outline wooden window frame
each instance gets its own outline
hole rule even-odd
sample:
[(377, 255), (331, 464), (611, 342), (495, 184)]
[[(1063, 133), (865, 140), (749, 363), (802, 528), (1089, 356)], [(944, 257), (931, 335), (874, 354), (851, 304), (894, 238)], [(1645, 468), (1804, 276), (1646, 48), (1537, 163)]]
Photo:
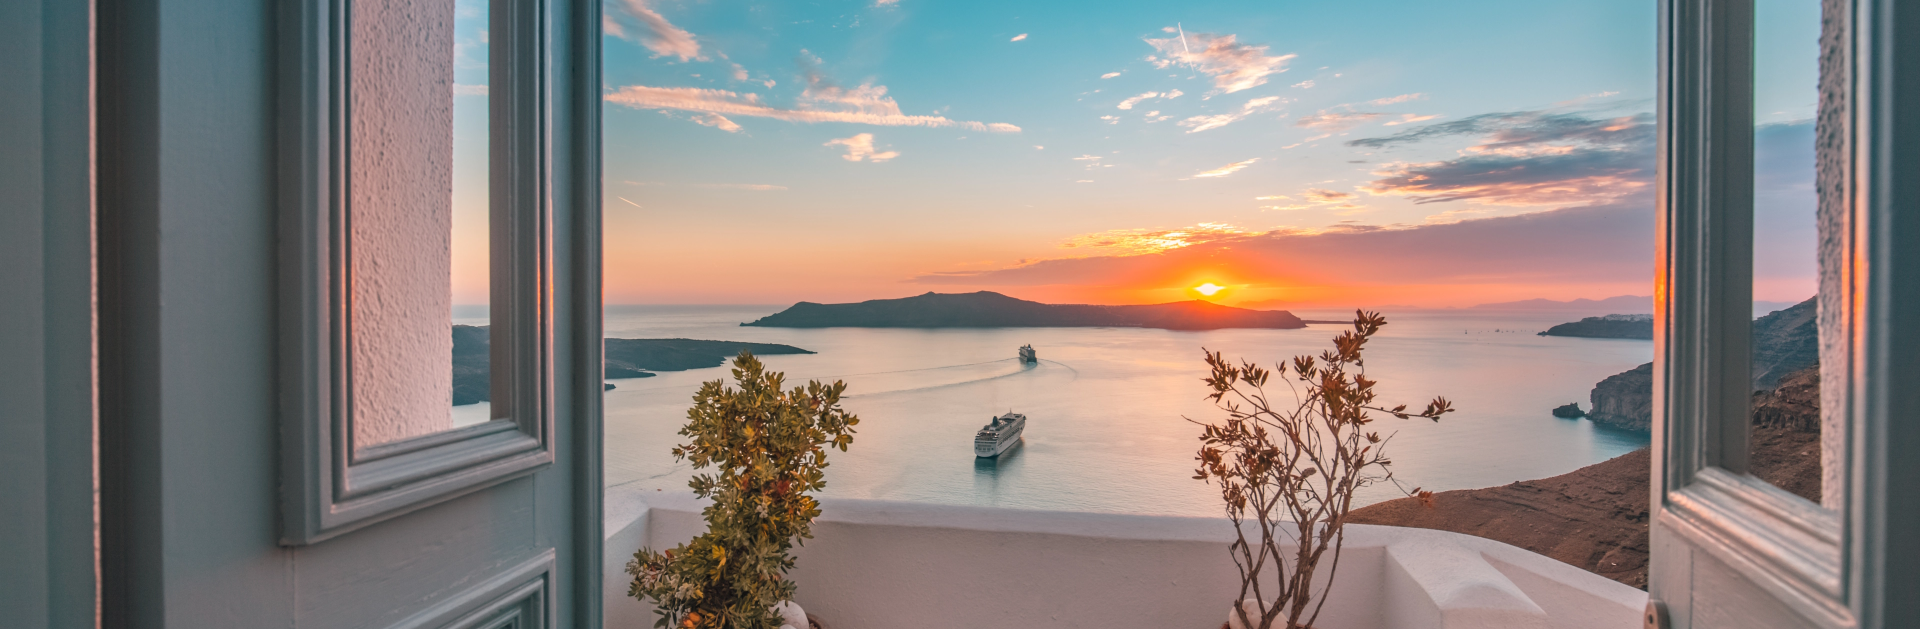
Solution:
[(504, 419), (360, 449), (353, 446), (350, 277), (347, 234), (351, 101), (351, 0), (286, 0), (281, 12), (280, 219), (281, 544), (309, 544), (545, 469), (555, 460), (552, 185), (546, 0), (494, 0), (489, 28), (493, 60), (490, 80), (491, 260), (495, 390), (511, 408)]
[(1818, 137), (1819, 149), (1821, 414), (1827, 455), (1842, 458), (1824, 481), (1822, 509), (1746, 473), (1750, 417), (1752, 113), (1752, 0), (1662, 0), (1660, 34), (1659, 256), (1657, 270), (1653, 512), (1656, 553), (1669, 533), (1741, 574), (1814, 627), (1900, 627), (1920, 620), (1911, 560), (1920, 549), (1920, 513), (1906, 488), (1920, 480), (1920, 462), (1902, 451), (1920, 442), (1920, 427), (1912, 427), (1920, 349), (1920, 223), (1920, 182), (1910, 174), (1920, 169), (1920, 117), (1912, 114), (1920, 97), (1920, 42), (1894, 36), (1920, 27), (1916, 11), (1897, 11), (1897, 0), (1824, 0)]

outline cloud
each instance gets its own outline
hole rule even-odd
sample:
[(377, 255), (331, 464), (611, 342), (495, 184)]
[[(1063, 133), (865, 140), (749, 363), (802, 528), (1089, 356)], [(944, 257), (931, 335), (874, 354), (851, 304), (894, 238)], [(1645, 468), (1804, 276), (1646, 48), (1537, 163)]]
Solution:
[(1255, 197), (1256, 200), (1290, 200), (1291, 197), (1284, 195), (1270, 195), (1268, 196), (1263, 196)]
[(1296, 122), (1294, 126), (1329, 132), (1334, 132), (1348, 130), (1385, 115), (1381, 113), (1367, 112), (1332, 112), (1323, 110), (1316, 114), (1303, 117)]
[(679, 87), (626, 86), (606, 96), (606, 101), (638, 109), (679, 110), (733, 116), (759, 117), (806, 123), (837, 122), (886, 126), (949, 127), (985, 132), (1018, 133), (1021, 128), (1010, 124), (951, 120), (942, 116), (904, 115), (895, 101), (886, 95), (887, 87), (866, 84), (853, 88), (842, 88), (828, 84), (811, 84), (800, 97), (796, 108), (777, 108), (764, 103), (757, 94), (715, 89)]
[(1112, 72), (1101, 75), (1100, 79), (1108, 79), (1116, 77), (1121, 75), (1121, 72)]
[(1318, 204), (1333, 203), (1348, 201), (1357, 198), (1355, 194), (1319, 188), (1309, 188), (1303, 192), (1303, 196), (1310, 202)]
[(714, 127), (729, 132), (738, 132), (742, 129), (739, 125), (719, 114), (715, 113), (705, 113), (692, 116), (692, 120), (697, 123), (706, 126)]
[(1291, 87), (1305, 89), (1309, 89), (1315, 86), (1315, 82), (1310, 79), (1292, 85)]
[[(922, 274), (909, 280), (918, 284), (1016, 287), (1058, 285), (1129, 288), (1183, 286), (1199, 271), (1255, 287), (1329, 287), (1348, 291), (1424, 285), (1436, 295), (1506, 286), (1565, 288), (1569, 286), (1644, 284), (1652, 272), (1655, 216), (1650, 202), (1568, 208), (1511, 216), (1459, 220), (1440, 224), (1382, 226), (1347, 224), (1318, 229), (1230, 230), (1115, 230), (1071, 238), (1058, 256), (1000, 269)], [(1568, 238), (1578, 238), (1582, 256), (1565, 255)], [(1161, 242), (1180, 245), (1155, 248)]]
[(898, 4), (899, 0), (875, 0), (873, 7), (890, 7)]
[(1159, 98), (1174, 99), (1185, 94), (1179, 90), (1175, 89), (1167, 92), (1146, 92), (1126, 99), (1117, 104), (1117, 109), (1130, 110), (1138, 103), (1148, 99)]
[(1022, 33), (1011, 38), (1010, 41), (1015, 42), (1021, 41), (1027, 39), (1028, 35), (1027, 33)]
[(676, 56), (682, 61), (706, 60), (694, 35), (673, 25), (665, 18), (649, 6), (650, 0), (618, 0), (611, 3), (616, 10), (603, 16), (603, 30), (608, 34), (639, 43), (654, 53), (653, 57)]
[(1524, 111), (1485, 114), (1409, 130), (1387, 136), (1349, 141), (1348, 146), (1384, 149), (1453, 136), (1478, 136), (1479, 143), (1458, 151), (1455, 159), (1421, 163), (1394, 162), (1373, 173), (1381, 178), (1361, 187), (1370, 194), (1404, 196), (1418, 203), (1475, 200), (1491, 205), (1528, 206), (1603, 203), (1651, 192), (1654, 169), (1655, 122), (1651, 113), (1607, 118), (1590, 118), (1576, 112)]
[(1365, 102), (1367, 105), (1380, 106), (1394, 104), (1416, 100), (1422, 100), (1426, 98), (1425, 93), (1412, 93), (1377, 99)]
[(869, 133), (861, 133), (850, 137), (835, 139), (823, 144), (823, 146), (833, 146), (837, 145), (846, 147), (847, 153), (841, 157), (845, 160), (854, 162), (867, 161), (875, 163), (888, 161), (898, 156), (898, 152), (891, 151), (875, 153), (873, 143), (873, 136)]
[(1252, 115), (1272, 109), (1275, 103), (1282, 103), (1287, 102), (1276, 95), (1252, 99), (1243, 104), (1241, 110), (1237, 112), (1224, 114), (1195, 116), (1186, 119), (1176, 124), (1185, 127), (1193, 127), (1186, 133), (1195, 133), (1226, 126)]
[(1382, 126), (1394, 126), (1430, 120), (1440, 116), (1437, 114), (1426, 115), (1410, 114), (1401, 114), (1398, 119), (1386, 122)]
[(485, 96), (489, 94), (489, 85), (479, 85), (459, 84), (457, 83), (453, 85), (452, 91), (455, 96)]
[(1072, 237), (1058, 246), (1064, 249), (1074, 250), (1073, 258), (1102, 255), (1140, 255), (1167, 251), (1244, 235), (1245, 231), (1226, 223), (1200, 223), (1190, 227), (1172, 230), (1136, 229), (1112, 230)]
[[(1215, 87), (1222, 93), (1232, 93), (1265, 84), (1268, 76), (1287, 71), (1286, 64), (1298, 55), (1267, 56), (1268, 47), (1237, 43), (1235, 35), (1218, 36), (1211, 34), (1195, 33), (1163, 39), (1148, 39), (1144, 41), (1160, 51), (1170, 62), (1188, 66), (1213, 77)], [(1160, 60), (1148, 57), (1158, 67), (1167, 67)]]
[(747, 81), (750, 77), (748, 72), (744, 67), (737, 63), (732, 63), (732, 78), (736, 81)]
[(1260, 158), (1252, 158), (1247, 160), (1228, 164), (1218, 168), (1198, 173), (1186, 179), (1203, 178), (1214, 178), (1223, 177), (1234, 173), (1258, 161)]

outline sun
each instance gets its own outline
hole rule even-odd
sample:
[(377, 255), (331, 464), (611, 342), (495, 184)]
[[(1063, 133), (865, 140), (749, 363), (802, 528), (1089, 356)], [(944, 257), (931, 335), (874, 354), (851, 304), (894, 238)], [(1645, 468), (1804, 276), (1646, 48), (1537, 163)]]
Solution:
[(1226, 288), (1209, 282), (1193, 288), (1204, 296), (1212, 296)]

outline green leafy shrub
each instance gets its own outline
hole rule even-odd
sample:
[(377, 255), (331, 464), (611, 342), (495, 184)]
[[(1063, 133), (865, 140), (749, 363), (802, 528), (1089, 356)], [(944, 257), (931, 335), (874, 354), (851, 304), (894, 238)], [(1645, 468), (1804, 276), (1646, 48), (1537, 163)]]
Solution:
[(780, 626), (780, 617), (771, 609), (794, 595), (795, 585), (783, 577), (795, 564), (788, 552), (801, 538), (810, 538), (810, 524), (820, 513), (819, 503), (806, 493), (823, 489), (827, 448), (848, 449), (858, 419), (838, 406), (846, 385), (837, 381), (827, 386), (817, 381), (783, 391), (784, 373), (766, 371), (760, 361), (744, 350), (733, 362), (732, 375), (739, 389), (727, 388), (723, 380), (707, 381), (695, 395), (686, 426), (679, 433), (692, 441), (672, 450), (677, 460), (691, 460), (696, 468), (718, 467), (718, 473), (697, 475), (689, 484), (697, 494), (712, 501), (703, 513), (709, 530), (692, 541), (661, 553), (643, 547), (626, 568), (634, 578), (628, 595), (653, 601), (661, 617), (656, 627), (770, 629)]
[[(1262, 629), (1312, 627), (1337, 570), (1345, 524), (1357, 488), (1391, 479), (1390, 464), (1382, 450), (1388, 438), (1369, 428), (1373, 411), (1400, 418), (1419, 417), (1435, 420), (1455, 410), (1445, 398), (1434, 398), (1422, 412), (1409, 412), (1405, 405), (1385, 409), (1376, 402), (1375, 381), (1366, 377), (1362, 352), (1367, 341), (1388, 322), (1378, 313), (1357, 311), (1352, 330), (1335, 337), (1333, 350), (1293, 358), (1291, 378), (1285, 362), (1269, 370), (1249, 362), (1229, 363), (1217, 352), (1207, 352), (1209, 399), (1228, 415), (1222, 423), (1191, 421), (1204, 427), (1195, 478), (1217, 484), (1238, 538), (1229, 548), (1241, 575), (1241, 591), (1231, 611), (1240, 626)], [(1271, 400), (1265, 387), (1274, 375), (1292, 391), (1291, 404)], [(1312, 586), (1323, 560), (1327, 561), (1324, 584), (1317, 593)], [(1412, 492), (1430, 506), (1433, 494), (1416, 488)], [(1245, 523), (1251, 518), (1255, 535), (1251, 540)], [(1266, 584), (1277, 584), (1277, 591), (1264, 591)]]

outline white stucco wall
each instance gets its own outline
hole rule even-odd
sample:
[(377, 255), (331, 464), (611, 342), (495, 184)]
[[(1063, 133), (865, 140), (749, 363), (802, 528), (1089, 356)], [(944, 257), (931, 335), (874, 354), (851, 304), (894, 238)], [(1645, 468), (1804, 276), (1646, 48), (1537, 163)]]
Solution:
[(352, 5), (350, 222), (354, 439), (356, 447), (378, 444), (450, 429), (451, 359), (450, 311), (453, 36), (454, 0), (356, 0)]
[[(1237, 589), (1237, 574), (1226, 551), (1232, 525), (1222, 519), (1033, 511), (827, 498), (813, 538), (797, 552), (798, 603), (837, 629), (980, 627), (1143, 629), (1219, 628)], [(1322, 629), (1532, 628), (1619, 629), (1638, 627), (1646, 593), (1547, 558), (1498, 542), (1440, 531), (1351, 525), (1336, 588), (1316, 626)], [(690, 493), (614, 489), (606, 501), (606, 628), (650, 628), (656, 617), (649, 606), (627, 597), (626, 562), (640, 545), (669, 548), (702, 532), (699, 500)]]

